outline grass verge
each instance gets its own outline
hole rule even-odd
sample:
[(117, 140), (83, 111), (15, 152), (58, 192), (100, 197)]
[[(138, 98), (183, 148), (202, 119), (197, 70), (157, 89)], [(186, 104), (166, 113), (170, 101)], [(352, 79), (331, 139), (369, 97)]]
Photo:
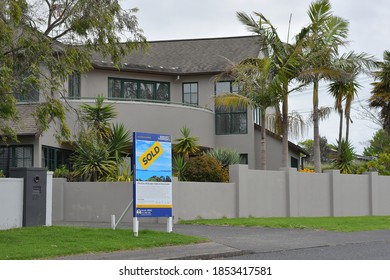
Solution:
[(15, 259), (19, 260), (26, 259), (46, 259), (60, 256), (87, 253), (108, 252), (122, 250), (132, 250), (166, 246), (190, 244), (208, 241), (204, 238), (186, 236), (174, 233), (168, 233), (145, 230), (140, 231), (138, 237), (134, 237), (132, 230), (117, 229), (117, 230), (97, 228), (88, 228), (72, 227), (54, 226), (52, 227), (29, 227), (0, 231), (0, 260), (6, 260)]
[(179, 223), (186, 224), (215, 225), (218, 226), (235, 226), (256, 227), (279, 228), (311, 229), (320, 230), (324, 230), (346, 232), (380, 230), (390, 230), (390, 216), (371, 216), (367, 217), (321, 217), (309, 218), (311, 217), (303, 218), (299, 217), (295, 218), (233, 218), (211, 219), (200, 219), (188, 221), (182, 221)]

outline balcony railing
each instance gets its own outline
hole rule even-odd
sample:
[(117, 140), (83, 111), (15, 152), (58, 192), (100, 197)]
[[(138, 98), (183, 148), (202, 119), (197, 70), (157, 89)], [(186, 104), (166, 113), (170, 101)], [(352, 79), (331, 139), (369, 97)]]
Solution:
[[(146, 103), (163, 104), (175, 105), (189, 107), (207, 110), (212, 112), (213, 110), (209, 108), (196, 105), (192, 104), (184, 103), (169, 101), (162, 100), (142, 99), (136, 99), (112, 97), (108, 97), (107, 100), (110, 101), (132, 102)], [(94, 100), (97, 98), (93, 97), (66, 97), (66, 99), (71, 100)]]

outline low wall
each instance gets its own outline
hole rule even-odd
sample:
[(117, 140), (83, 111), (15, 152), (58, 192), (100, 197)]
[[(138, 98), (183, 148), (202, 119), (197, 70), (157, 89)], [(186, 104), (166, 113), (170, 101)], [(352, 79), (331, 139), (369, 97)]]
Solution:
[[(183, 219), (234, 217), (298, 217), (390, 215), (390, 176), (379, 176), (376, 172), (360, 175), (343, 175), (336, 171), (327, 171), (320, 174), (300, 173), (293, 169), (287, 169), (279, 171), (272, 171), (250, 170), (247, 165), (234, 165), (229, 168), (231, 183), (219, 183), (173, 182), (173, 208), (174, 222)], [(132, 199), (132, 183), (69, 183), (62, 180), (55, 179), (53, 185), (53, 221), (104, 222), (110, 222), (112, 213), (118, 218)], [(132, 222), (132, 209), (122, 221), (127, 222)], [(146, 221), (156, 222), (156, 219)]]
[(22, 227), (23, 219), (23, 190), (24, 178), (0, 178), (0, 230), (8, 229), (13, 228)]

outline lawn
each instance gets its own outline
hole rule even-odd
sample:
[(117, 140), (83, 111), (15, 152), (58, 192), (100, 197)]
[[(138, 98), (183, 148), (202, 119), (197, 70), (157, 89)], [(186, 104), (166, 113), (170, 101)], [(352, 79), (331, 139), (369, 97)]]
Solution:
[(140, 231), (138, 237), (134, 237), (132, 230), (117, 229), (117, 230), (97, 228), (64, 227), (59, 226), (51, 227), (30, 227), (6, 230), (0, 231), (0, 259), (3, 260), (15, 259), (19, 260), (26, 259), (47, 259), (60, 256), (85, 253), (102, 252), (108, 252), (120, 250), (132, 250), (175, 245), (182, 245), (208, 241), (203, 238), (181, 235), (174, 233), (168, 233), (145, 230)]
[(182, 224), (197, 224), (206, 225), (229, 226), (261, 227), (274, 228), (284, 228), (307, 229), (324, 230), (344, 232), (380, 230), (390, 230), (390, 216), (370, 216), (368, 217), (329, 217), (303, 218), (299, 217), (295, 218), (233, 218), (211, 219), (201, 219), (186, 221), (181, 221)]

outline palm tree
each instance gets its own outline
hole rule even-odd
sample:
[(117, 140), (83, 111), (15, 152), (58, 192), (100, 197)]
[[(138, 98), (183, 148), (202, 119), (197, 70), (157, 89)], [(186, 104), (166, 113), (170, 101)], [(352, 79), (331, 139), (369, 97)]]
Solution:
[(373, 88), (371, 92), (372, 94), (369, 100), (369, 107), (380, 108), (380, 116), (383, 128), (390, 136), (390, 51), (385, 51), (383, 57), (383, 62), (378, 63), (379, 70), (374, 73), (375, 79), (376, 80), (373, 84), (372, 82)]
[(261, 169), (265, 170), (267, 165), (266, 162), (266, 109), (277, 104), (280, 100), (281, 84), (277, 76), (274, 75), (272, 59), (270, 58), (249, 58), (234, 66), (222, 75), (227, 75), (233, 78), (239, 89), (237, 93), (226, 93), (216, 96), (215, 97), (215, 104), (216, 108), (243, 108), (260, 109), (261, 113)]
[(82, 111), (84, 121), (86, 121), (88, 125), (92, 126), (96, 131), (97, 134), (100, 139), (108, 139), (111, 130), (109, 122), (114, 119), (117, 115), (115, 108), (113, 104), (104, 104), (104, 97), (99, 95), (96, 100), (95, 104), (93, 105), (88, 104), (84, 104), (80, 107)]
[(184, 160), (187, 161), (189, 160), (189, 156), (190, 154), (194, 154), (199, 151), (198, 143), (199, 139), (199, 138), (194, 136), (190, 136), (190, 130), (188, 127), (185, 126), (180, 129), (182, 136), (183, 137), (173, 140), (178, 143), (175, 146), (175, 151), (180, 154), (183, 155)]
[(275, 115), (277, 119), (276, 126), (282, 130), (282, 167), (289, 167), (288, 152), (288, 146), (289, 130), (297, 131), (296, 126), (293, 129), (291, 124), (295, 125), (302, 126), (302, 122), (289, 122), (290, 118), (288, 110), (288, 94), (304, 86), (304, 83), (300, 83), (294, 88), (289, 90), (289, 83), (299, 75), (301, 63), (302, 48), (305, 37), (308, 32), (309, 28), (303, 28), (299, 34), (295, 38), (295, 44), (283, 43), (278, 34), (276, 29), (266, 17), (260, 13), (254, 13), (259, 19), (258, 21), (254, 20), (253, 17), (242, 12), (238, 12), (237, 17), (243, 24), (247, 26), (248, 30), (258, 35), (262, 53), (265, 58), (269, 56), (272, 60), (274, 71), (278, 76), (281, 83), (282, 108), (282, 112), (280, 115), (279, 104), (275, 107), (276, 113)]
[(335, 70), (332, 64), (332, 59), (338, 56), (338, 48), (346, 42), (343, 41), (347, 38), (348, 32), (348, 22), (341, 18), (332, 15), (330, 0), (319, 0), (312, 2), (307, 13), (311, 22), (309, 28), (309, 32), (306, 37), (305, 56), (307, 64), (306, 71), (302, 73), (301, 77), (305, 80), (313, 83), (313, 119), (314, 141), (314, 162), (315, 172), (321, 172), (321, 167), (319, 125), (319, 84), (321, 80), (328, 79), (340, 76), (340, 71)]
[(103, 105), (104, 98), (100, 95), (96, 101), (95, 105), (83, 104), (81, 107), (83, 115), (83, 119), (88, 124), (79, 135), (78, 140), (75, 144), (75, 152), (72, 158), (74, 165), (74, 176), (80, 176), (86, 180), (92, 180), (94, 181), (106, 179), (114, 174), (118, 174), (118, 168), (128, 154), (131, 140), (129, 131), (125, 129), (124, 124), (111, 124), (110, 121), (117, 116), (114, 105)]
[[(350, 116), (352, 103), (357, 95), (357, 93), (361, 86), (357, 81), (358, 76), (360, 73), (373, 68), (376, 64), (372, 56), (369, 56), (364, 53), (356, 54), (353, 52), (349, 52), (336, 59), (334, 63), (339, 70), (343, 74), (336, 78), (329, 86), (329, 92), (335, 99), (335, 108), (338, 112), (340, 117), (338, 147), (338, 154), (340, 155), (341, 150), (343, 123), (343, 114), (345, 115), (346, 129), (346, 134), (345, 138), (346, 142), (349, 142), (349, 128), (352, 121)], [(343, 103), (345, 100), (345, 110), (343, 107)]]

